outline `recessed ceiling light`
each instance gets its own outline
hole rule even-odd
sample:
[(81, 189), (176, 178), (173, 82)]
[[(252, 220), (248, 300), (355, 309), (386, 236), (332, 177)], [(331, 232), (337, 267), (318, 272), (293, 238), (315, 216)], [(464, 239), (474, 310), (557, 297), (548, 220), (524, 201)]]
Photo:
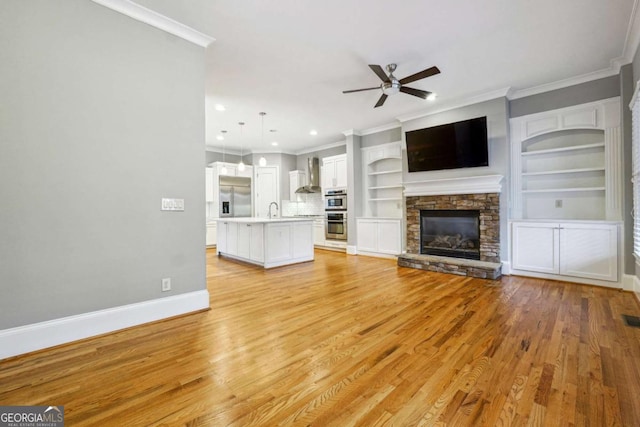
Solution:
[(278, 146), (278, 142), (274, 141), (270, 144), (273, 146)]
[(426, 99), (429, 101), (435, 101), (436, 97), (437, 99), (437, 94), (432, 92), (432, 93), (429, 94)]
[(220, 141), (224, 140), (224, 136), (222, 135), (217, 135), (216, 138), (219, 142)]
[(278, 131), (275, 129), (270, 129), (269, 132), (274, 133)]
[(215, 110), (218, 111), (226, 111), (226, 107), (225, 109), (224, 105), (220, 104), (216, 104), (215, 106)]
[(315, 130), (311, 130), (309, 133), (310, 135), (315, 136), (319, 133)]

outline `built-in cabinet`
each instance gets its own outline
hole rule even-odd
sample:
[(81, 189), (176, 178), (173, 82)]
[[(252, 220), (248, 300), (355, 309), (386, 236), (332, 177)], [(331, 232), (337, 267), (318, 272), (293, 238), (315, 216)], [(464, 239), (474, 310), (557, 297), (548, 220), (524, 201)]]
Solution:
[(383, 217), (402, 218), (403, 189), (402, 180), (402, 170), (401, 141), (390, 143), (362, 149), (363, 175), (363, 180), (365, 184), (364, 217)]
[(543, 221), (529, 222), (511, 222), (512, 242), (513, 247), (512, 256), (512, 269), (514, 273), (525, 272), (540, 273), (614, 282), (618, 281), (618, 244), (619, 225), (615, 223), (573, 222), (547, 222)]
[(401, 252), (401, 219), (357, 218), (357, 249), (358, 253), (380, 254), (387, 255), (399, 255)]
[(307, 184), (307, 180), (306, 173), (300, 170), (294, 170), (289, 172), (289, 200), (293, 202), (298, 202), (303, 201), (301, 195), (295, 192), (297, 189)]
[(216, 245), (217, 237), (217, 224), (214, 222), (208, 222), (206, 226), (206, 246), (209, 247), (214, 246)]
[(622, 216), (622, 138), (619, 97), (511, 119), (511, 205), (510, 218), (511, 269), (513, 273), (546, 277), (619, 287), (619, 267), (622, 254), (619, 233)]
[(346, 154), (336, 155), (337, 156), (326, 157), (322, 159), (321, 185), (323, 192), (336, 188), (347, 188), (347, 159)]
[(208, 203), (214, 203), (214, 187), (213, 183), (214, 179), (214, 170), (210, 167), (205, 167), (205, 201)]
[(325, 222), (324, 218), (315, 218), (313, 222), (313, 240), (315, 246), (325, 246)]

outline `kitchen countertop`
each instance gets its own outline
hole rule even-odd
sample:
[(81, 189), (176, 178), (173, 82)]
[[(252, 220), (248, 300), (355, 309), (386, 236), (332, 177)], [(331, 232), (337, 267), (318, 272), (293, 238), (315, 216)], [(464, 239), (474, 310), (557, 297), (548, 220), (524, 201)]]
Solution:
[(228, 218), (220, 218), (215, 221), (242, 223), (267, 223), (300, 222), (310, 222), (314, 219), (311, 217), (280, 217), (269, 219), (270, 218), (247, 217), (232, 217)]

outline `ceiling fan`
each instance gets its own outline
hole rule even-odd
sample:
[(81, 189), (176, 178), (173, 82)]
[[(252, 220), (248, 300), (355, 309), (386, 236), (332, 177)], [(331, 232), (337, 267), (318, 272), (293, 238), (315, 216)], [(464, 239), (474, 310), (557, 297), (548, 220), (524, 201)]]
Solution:
[(387, 64), (386, 68), (389, 74), (387, 75), (380, 65), (369, 65), (370, 69), (383, 81), (379, 86), (368, 88), (343, 91), (343, 93), (350, 93), (377, 89), (381, 89), (383, 93), (376, 104), (374, 108), (382, 106), (386, 100), (388, 96), (401, 92), (425, 99), (432, 92), (406, 87), (403, 85), (441, 73), (440, 70), (435, 66), (429, 68), (399, 80), (392, 74), (396, 69), (396, 64)]

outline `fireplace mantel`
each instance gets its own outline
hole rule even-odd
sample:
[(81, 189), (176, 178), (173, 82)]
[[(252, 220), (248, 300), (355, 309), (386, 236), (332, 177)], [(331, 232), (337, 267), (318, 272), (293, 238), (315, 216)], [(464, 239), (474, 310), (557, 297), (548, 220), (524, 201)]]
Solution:
[(452, 195), (459, 194), (500, 193), (502, 188), (501, 181), (505, 178), (501, 175), (486, 175), (484, 176), (476, 176), (457, 178), (442, 179), (421, 181), (405, 182), (403, 184), (405, 188), (404, 193), (405, 196)]

